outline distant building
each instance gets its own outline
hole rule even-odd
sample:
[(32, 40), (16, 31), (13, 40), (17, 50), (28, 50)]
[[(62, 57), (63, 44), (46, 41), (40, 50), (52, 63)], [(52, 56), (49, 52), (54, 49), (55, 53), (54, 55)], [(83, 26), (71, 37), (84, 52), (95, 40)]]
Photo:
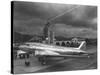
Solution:
[(85, 41), (85, 39), (78, 37), (74, 37), (74, 39), (73, 37), (71, 41), (75, 42), (80, 41)]
[(73, 38), (71, 41), (76, 43), (77, 42), (79, 41), (78, 38)]
[(54, 44), (55, 39), (55, 35), (53, 31), (49, 31), (48, 29), (48, 38), (47, 36), (46, 41), (48, 41), (48, 44)]

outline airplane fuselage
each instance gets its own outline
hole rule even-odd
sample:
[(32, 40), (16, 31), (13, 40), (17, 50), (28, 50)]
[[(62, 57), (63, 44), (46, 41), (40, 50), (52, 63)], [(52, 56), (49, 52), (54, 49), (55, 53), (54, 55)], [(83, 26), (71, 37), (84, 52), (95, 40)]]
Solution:
[(84, 44), (84, 41), (80, 46), (79, 48), (65, 47), (58, 46), (50, 44), (36, 43), (26, 43), (23, 45), (22, 45), (18, 47), (25, 51), (30, 52), (28, 51), (34, 52), (36, 57), (38, 57), (39, 61), (45, 62), (43, 61), (46, 60), (46, 57), (79, 57), (88, 56), (88, 53), (87, 55), (86, 51), (81, 50), (81, 46), (85, 45)]

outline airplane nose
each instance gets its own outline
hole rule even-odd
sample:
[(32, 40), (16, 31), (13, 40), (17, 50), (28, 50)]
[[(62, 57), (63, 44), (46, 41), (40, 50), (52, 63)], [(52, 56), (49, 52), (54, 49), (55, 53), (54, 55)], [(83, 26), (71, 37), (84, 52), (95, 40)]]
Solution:
[(25, 47), (23, 46), (25, 45), (23, 45), (19, 46), (20, 49)]

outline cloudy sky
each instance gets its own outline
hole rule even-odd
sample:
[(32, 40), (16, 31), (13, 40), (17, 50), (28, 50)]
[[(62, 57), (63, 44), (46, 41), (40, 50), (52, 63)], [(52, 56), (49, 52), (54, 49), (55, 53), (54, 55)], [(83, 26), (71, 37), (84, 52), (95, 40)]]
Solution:
[[(58, 17), (50, 22), (51, 24), (50, 29), (54, 31), (56, 36), (73, 37), (73, 36), (84, 37), (93, 38), (97, 38), (97, 7), (95, 6), (90, 6), (76, 5), (60, 4), (44, 3), (28, 2), (16, 2), (18, 1), (14, 2), (14, 7), (13, 11), (14, 15), (13, 18), (14, 16), (13, 20), (14, 22), (13, 26), (14, 31), (19, 32), (25, 34), (31, 34), (29, 35), (40, 34), (38, 35), (42, 34), (44, 26), (48, 19), (50, 19), (65, 12), (67, 12), (63, 15)], [(72, 8), (75, 8), (74, 10), (70, 11)], [(77, 7), (76, 9), (75, 7)], [(68, 12), (69, 10), (70, 12)]]

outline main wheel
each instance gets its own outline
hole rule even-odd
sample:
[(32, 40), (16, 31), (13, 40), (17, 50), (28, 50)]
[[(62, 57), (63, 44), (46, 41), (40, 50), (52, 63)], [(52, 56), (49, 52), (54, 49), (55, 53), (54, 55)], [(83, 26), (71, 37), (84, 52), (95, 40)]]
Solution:
[(38, 57), (38, 61), (42, 62), (41, 61), (43, 60), (42, 57)]
[(47, 64), (46, 63), (46, 57), (39, 57), (39, 59), (38, 59), (41, 63), (43, 65)]
[(46, 65), (46, 62), (44, 61), (41, 62), (42, 65)]
[(28, 66), (30, 66), (30, 62), (29, 61), (25, 61), (25, 65)]

